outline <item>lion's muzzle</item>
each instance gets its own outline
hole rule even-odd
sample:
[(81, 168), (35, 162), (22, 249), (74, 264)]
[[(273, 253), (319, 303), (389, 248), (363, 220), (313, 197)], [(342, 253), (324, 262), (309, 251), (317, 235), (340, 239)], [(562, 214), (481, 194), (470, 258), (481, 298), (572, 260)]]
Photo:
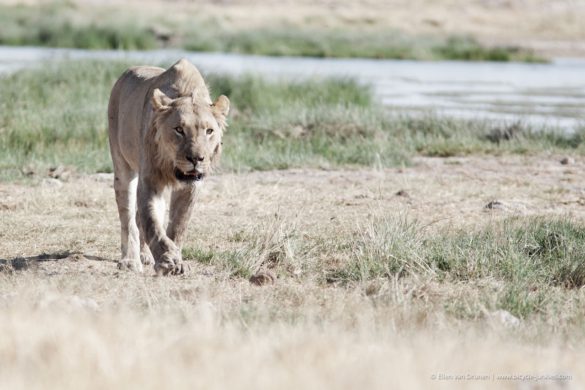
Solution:
[(177, 168), (175, 168), (174, 173), (176, 179), (182, 182), (192, 182), (204, 180), (205, 174), (197, 169), (194, 169), (190, 171), (186, 172), (184, 172)]
[(174, 173), (176, 179), (182, 182), (190, 182), (199, 181), (205, 178), (207, 171), (208, 164), (205, 164), (205, 158), (198, 154), (187, 154), (182, 161), (178, 160), (175, 166)]

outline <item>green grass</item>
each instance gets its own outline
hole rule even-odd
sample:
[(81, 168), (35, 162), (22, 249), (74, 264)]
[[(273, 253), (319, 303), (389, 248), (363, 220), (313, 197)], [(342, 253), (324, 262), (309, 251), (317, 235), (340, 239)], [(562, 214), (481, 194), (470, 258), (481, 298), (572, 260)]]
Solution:
[[(481, 44), (471, 36), (436, 37), (432, 36), (409, 36), (394, 30), (320, 29), (316, 28), (300, 29), (289, 26), (238, 30), (223, 28), (215, 21), (205, 21), (196, 16), (188, 24), (176, 22), (164, 16), (159, 16), (156, 21), (138, 17), (132, 18), (107, 14), (90, 16), (66, 3), (35, 6), (0, 6), (0, 45), (25, 45), (93, 49), (152, 49), (171, 46), (200, 51), (228, 52), (277, 56), (352, 57), (387, 59), (501, 61), (541, 62), (545, 61), (529, 50), (516, 47), (489, 47)], [(164, 39), (152, 29), (153, 25), (164, 26), (165, 35)]]
[(469, 285), (475, 289), (485, 285), (496, 286), (494, 291), (488, 293), (474, 304), (499, 309), (504, 309), (521, 318), (534, 314), (554, 309), (554, 299), (564, 292), (580, 290), (585, 284), (585, 266), (582, 255), (585, 249), (585, 226), (572, 220), (543, 218), (514, 218), (489, 225), (475, 232), (466, 230), (428, 235), (421, 226), (412, 221), (380, 219), (374, 221), (357, 235), (356, 239), (343, 241), (338, 244), (338, 252), (351, 252), (349, 260), (342, 267), (330, 271), (327, 277), (329, 281), (347, 283), (398, 277), (432, 280), (453, 285)]
[(103, 18), (99, 24), (92, 22), (83, 22), (88, 17), (80, 17), (75, 8), (64, 3), (56, 3), (32, 7), (28, 6), (12, 6), (0, 5), (0, 45), (27, 45), (72, 48), (97, 49), (153, 49), (159, 46), (154, 34), (145, 26), (130, 20), (121, 21), (115, 18)]
[[(269, 81), (253, 76), (232, 77), (215, 75), (207, 77), (214, 96), (224, 93), (230, 97), (233, 108), (224, 142), (223, 169), (233, 171), (280, 169), (303, 167), (369, 166), (386, 167), (407, 164), (413, 155), (451, 156), (475, 153), (536, 153), (544, 151), (583, 152), (584, 128), (567, 137), (555, 130), (530, 129), (515, 125), (513, 135), (501, 140), (496, 134), (510, 134), (487, 122), (444, 119), (431, 116), (419, 118), (393, 117), (375, 101), (371, 90), (350, 80), (329, 79), (303, 82)], [(54, 165), (68, 165), (82, 172), (110, 172), (111, 168), (107, 139), (106, 108), (111, 87), (128, 63), (96, 62), (66, 62), (20, 72), (3, 78), (0, 96), (0, 178), (22, 177), (24, 170), (42, 170)]]
[(512, 46), (505, 46), (487, 47), (482, 45), (472, 37), (468, 36), (452, 36), (443, 41), (436, 42), (431, 48), (432, 58), (451, 60), (478, 61), (485, 61), (506, 62), (510, 61), (525, 62), (546, 62), (545, 59), (536, 55), (530, 50)]
[(567, 288), (580, 288), (585, 286), (585, 264), (582, 258), (585, 248), (585, 227), (570, 220), (533, 218), (535, 219), (511, 219), (478, 232), (460, 231), (448, 234), (435, 234), (429, 239), (419, 225), (411, 221), (378, 220), (365, 227), (349, 247), (340, 248), (352, 252), (352, 260), (338, 272), (337, 278), (346, 281), (360, 281), (380, 277), (415, 275), (426, 275), (453, 282), (468, 282), (474, 280), (491, 278), (526, 287), (556, 286)]
[(455, 285), (466, 284), (477, 288), (486, 282), (499, 287), (476, 303), (507, 311), (521, 318), (551, 310), (555, 307), (554, 299), (566, 290), (578, 290), (585, 286), (585, 266), (582, 255), (585, 251), (585, 225), (567, 219), (517, 218), (489, 225), (473, 233), (466, 230), (428, 235), (416, 223), (404, 221), (380, 220), (374, 221), (356, 241), (343, 244), (351, 250), (352, 255), (347, 264), (329, 274), (329, 280), (345, 282), (361, 282), (374, 279), (399, 277), (422, 278)]
[(211, 265), (228, 272), (230, 277), (239, 277), (248, 278), (259, 271), (269, 269), (280, 270), (283, 274), (296, 269), (305, 268), (309, 265), (302, 263), (305, 259), (304, 254), (313, 245), (296, 241), (297, 232), (295, 228), (290, 226), (278, 217), (253, 231), (246, 234), (239, 232), (236, 240), (231, 240), (237, 243), (236, 248), (228, 250), (216, 251), (190, 247), (183, 248), (182, 255), (184, 260), (197, 262), (206, 265)]
[(106, 116), (107, 100), (112, 83), (126, 67), (122, 64), (112, 64), (84, 63), (50, 67), (41, 69), (23, 71), (2, 79), (3, 88), (0, 94), (0, 173), (1, 177), (10, 177), (19, 176), (23, 169), (45, 169), (49, 166), (62, 165), (70, 165), (84, 172), (111, 172), (111, 162), (107, 145)]
[(405, 290), (418, 286), (422, 289), (421, 294), (432, 285), (440, 286), (440, 295), (431, 298), (434, 303), (444, 305), (446, 312), (460, 318), (479, 318), (487, 311), (503, 309), (522, 319), (532, 317), (550, 318), (569, 306), (562, 315), (569, 320), (583, 315), (583, 287), (585, 283), (585, 266), (582, 255), (585, 251), (585, 224), (567, 218), (517, 217), (489, 223), (473, 230), (445, 230), (441, 232), (430, 232), (418, 222), (404, 219), (377, 217), (366, 222), (354, 232), (345, 231), (323, 236), (307, 236), (282, 220), (254, 228), (247, 235), (253, 239), (239, 243), (234, 249), (217, 251), (188, 248), (183, 251), (184, 260), (193, 260), (229, 273), (233, 278), (248, 278), (260, 270), (268, 269), (283, 278), (313, 275), (321, 285), (363, 289), (366, 294), (382, 301), (390, 298), (378, 295), (376, 287), (387, 282), (405, 284)]
[(532, 51), (515, 47), (488, 47), (481, 44), (473, 37), (460, 35), (447, 37), (411, 36), (395, 31), (320, 30), (316, 29), (295, 30), (288, 27), (283, 29), (273, 28), (232, 32), (228, 31), (202, 32), (198, 31), (185, 36), (183, 45), (186, 50), (228, 52), (273, 56), (302, 56), (340, 58), (349, 58), (353, 57), (383, 59), (444, 60), (489, 61), (505, 62), (509, 61), (530, 62), (545, 62), (546, 60), (535, 55)]

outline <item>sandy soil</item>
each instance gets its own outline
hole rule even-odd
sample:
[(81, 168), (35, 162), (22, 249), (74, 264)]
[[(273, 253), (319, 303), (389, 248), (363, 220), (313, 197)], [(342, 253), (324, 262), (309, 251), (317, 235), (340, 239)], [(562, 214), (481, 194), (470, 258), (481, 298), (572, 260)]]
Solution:
[[(353, 0), (349, 1), (329, 0), (310, 1), (306, 0), (285, 1), (263, 0), (197, 1), (171, 1), (158, 0), (125, 2), (123, 6), (117, 1), (74, 0), (80, 9), (106, 6), (116, 8), (122, 13), (132, 13), (143, 17), (160, 15), (163, 11), (167, 16), (187, 21), (195, 15), (211, 20), (228, 28), (250, 28), (288, 25), (310, 27), (346, 27), (366, 29), (393, 29), (411, 34), (471, 34), (488, 44), (509, 45), (520, 45), (534, 48), (537, 52), (551, 56), (585, 56), (585, 45), (582, 39), (585, 35), (585, 25), (581, 22), (585, 16), (585, 0), (475, 0), (469, 1), (445, 0)], [(48, 0), (0, 0), (4, 4), (24, 3), (31, 4), (48, 3)]]

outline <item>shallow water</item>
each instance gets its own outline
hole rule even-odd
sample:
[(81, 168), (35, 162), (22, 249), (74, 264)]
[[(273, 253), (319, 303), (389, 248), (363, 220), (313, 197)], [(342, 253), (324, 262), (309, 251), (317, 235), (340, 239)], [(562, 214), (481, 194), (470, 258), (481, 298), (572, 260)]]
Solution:
[(197, 53), (174, 50), (164, 50), (143, 52), (97, 51), (19, 47), (0, 47), (0, 74), (46, 62), (68, 59), (122, 59), (145, 63), (172, 62), (182, 57), (187, 57), (205, 72), (215, 72), (232, 74), (259, 73), (269, 77), (292, 79), (300, 79), (310, 77), (348, 77), (373, 86), (375, 92), (384, 105), (394, 113), (425, 114), (434, 113), (463, 118), (477, 118), (505, 122), (519, 121), (536, 125), (558, 126), (570, 131), (585, 124), (585, 60), (569, 59), (558, 59), (549, 64), (451, 62), (432, 62), (355, 59), (330, 59), (271, 57), (214, 53)]

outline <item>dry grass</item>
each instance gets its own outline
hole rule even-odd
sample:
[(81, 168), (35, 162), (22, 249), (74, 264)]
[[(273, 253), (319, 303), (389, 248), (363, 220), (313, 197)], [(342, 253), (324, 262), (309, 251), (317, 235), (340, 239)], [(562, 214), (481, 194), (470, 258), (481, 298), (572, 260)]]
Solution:
[[(458, 0), (398, 0), (388, 1), (366, 0), (336, 1), (288, 1), (285, 6), (280, 2), (268, 0), (218, 2), (214, 1), (180, 1), (172, 2), (156, 0), (145, 2), (131, 1), (121, 6), (119, 1), (97, 2), (85, 0), (68, 1), (80, 15), (76, 23), (115, 22), (124, 19), (124, 15), (133, 15), (132, 22), (139, 25), (161, 25), (156, 30), (165, 33), (172, 30), (177, 26), (193, 26), (195, 16), (198, 24), (216, 26), (227, 31), (251, 31), (286, 26), (292, 29), (323, 28), (332, 30), (347, 29), (358, 31), (387, 31), (392, 30), (409, 35), (425, 35), (446, 37), (452, 35), (471, 35), (484, 44), (521, 46), (536, 49), (537, 53), (546, 57), (584, 55), (585, 49), (581, 37), (585, 36), (585, 28), (581, 22), (585, 13), (585, 7), (582, 1), (564, 0), (535, 0), (531, 1), (515, 0), (494, 1), (474, 0), (465, 2), (465, 6)], [(16, 1), (11, 0), (1, 0), (0, 4), (55, 4), (51, 1), (39, 0)], [(161, 14), (165, 15), (166, 23), (155, 23), (161, 20)], [(118, 10), (114, 17), (112, 9)]]
[[(49, 180), (41, 170), (21, 183), (0, 182), (0, 388), (19, 389), (52, 388), (254, 388), (339, 388), (343, 389), (434, 388), (584, 388), (582, 369), (585, 359), (585, 289), (534, 280), (520, 285), (494, 274), (483, 275), (440, 273), (428, 259), (429, 241), (457, 260), (466, 238), (493, 240), (485, 247), (498, 254), (507, 250), (503, 227), (511, 220), (527, 231), (535, 216), (550, 221), (565, 220), (578, 238), (585, 218), (585, 194), (582, 189), (583, 158), (561, 166), (559, 155), (493, 157), (415, 158), (413, 166), (390, 169), (317, 170), (303, 169), (213, 176), (200, 194), (187, 241), (191, 273), (183, 277), (164, 278), (120, 272), (117, 267), (119, 237), (111, 177), (82, 176), (64, 169), (58, 170), (61, 180)], [(509, 2), (472, 2), (463, 8), (447, 1), (416, 0), (406, 3), (303, 3), (293, 10), (280, 4), (231, 2), (227, 5), (178, 3), (177, 7), (202, 8), (219, 23), (262, 23), (270, 14), (276, 23), (355, 25), (359, 28), (406, 24), (417, 32), (463, 30), (497, 41), (505, 31), (520, 40), (560, 39), (573, 42), (581, 31), (579, 2)], [(407, 273), (388, 269), (330, 276), (370, 256), (390, 258), (396, 253), (407, 256)], [(567, 374), (567, 381), (505, 380), (498, 375), (549, 375)], [(259, 287), (251, 284), (247, 278), (259, 269), (276, 274), (275, 283)], [(446, 376), (488, 375), (486, 380), (433, 380), (431, 375)], [(504, 308), (517, 316), (517, 323), (503, 321), (496, 310)], [(390, 221), (385, 231), (375, 224), (379, 220)], [(554, 228), (550, 237), (556, 250), (558, 236)]]
[[(353, 389), (366, 387), (371, 389), (404, 388), (517, 388), (521, 386), (535, 386), (537, 382), (493, 380), (492, 375), (520, 375), (569, 374), (573, 379), (562, 382), (542, 381), (539, 388), (578, 388), (584, 381), (579, 375), (585, 354), (571, 342), (546, 342), (531, 344), (516, 340), (515, 333), (497, 326), (482, 328), (447, 323), (437, 311), (412, 311), (399, 302), (381, 304), (371, 300), (358, 290), (326, 289), (286, 282), (276, 287), (259, 288), (242, 281), (223, 281), (203, 276), (186, 279), (156, 279), (125, 274), (117, 277), (95, 275), (74, 265), (75, 278), (68, 274), (49, 277), (27, 274), (14, 278), (2, 278), (0, 303), (5, 319), (0, 324), (0, 363), (0, 387), (15, 389), (56, 388), (147, 388), (267, 389), (330, 388)], [(441, 374), (490, 375), (487, 381), (432, 381), (430, 375)], [(292, 312), (289, 318), (272, 319), (274, 310)]]
[[(584, 335), (583, 289), (541, 286), (549, 297), (536, 310), (521, 316), (518, 326), (508, 326), (494, 314), (500, 298), (507, 299), (508, 281), (491, 276), (469, 280), (442, 279), (430, 272), (389, 275), (342, 283), (327, 280), (327, 271), (350, 261), (357, 241), (368, 235), (368, 226), (380, 216), (396, 222), (395, 233), (408, 238), (399, 221), (412, 220), (430, 237), (445, 237), (445, 247), (451, 244), (448, 234), (464, 227), (469, 233), (496, 226), (512, 217), (559, 216), (579, 222), (585, 215), (579, 181), (585, 160), (561, 166), (559, 156), (515, 157), (421, 158), (414, 167), (379, 170), (324, 171), (312, 170), (275, 171), (213, 176), (201, 192), (187, 241), (193, 257), (191, 273), (184, 277), (160, 278), (117, 271), (118, 225), (110, 177), (73, 175), (60, 186), (39, 176), (24, 184), (0, 183), (0, 252), (5, 264), (0, 276), (0, 388), (9, 388), (289, 388), (522, 388), (579, 388), (585, 384), (582, 375)], [(497, 375), (569, 374), (571, 379), (563, 382), (498, 380)], [(251, 284), (246, 277), (260, 268), (276, 273), (276, 283), (259, 287)], [(430, 380), (432, 375), (489, 375), (486, 381)], [(484, 207), (490, 200), (499, 200), (503, 206), (488, 211)]]
[[(567, 39), (576, 40), (583, 35), (583, 27), (579, 20), (585, 9), (583, 1), (561, 0), (535, 0), (531, 1), (515, 0), (495, 1), (475, 0), (467, 1), (464, 8), (458, 0), (394, 0), (390, 1), (370, 0), (333, 1), (323, 0), (316, 1), (302, 0), (287, 1), (285, 8), (282, 1), (266, 0), (249, 0), (222, 2), (212, 1), (181, 1), (169, 2), (157, 0), (125, 2), (123, 8), (118, 1), (103, 1), (98, 7), (94, 1), (84, 0), (69, 1), (80, 9), (105, 9), (118, 6), (122, 10), (140, 10), (139, 16), (154, 17), (160, 15), (161, 9), (177, 11), (174, 17), (179, 21), (186, 21), (195, 11), (222, 25), (228, 25), (238, 28), (256, 28), (268, 25), (317, 26), (337, 27), (342, 26), (352, 26), (364, 28), (389, 27), (410, 33), (469, 33), (483, 37), (492, 36), (501, 38), (550, 39)], [(0, 4), (53, 4), (53, 0), (1, 0)], [(515, 27), (512, 31), (510, 25)]]

